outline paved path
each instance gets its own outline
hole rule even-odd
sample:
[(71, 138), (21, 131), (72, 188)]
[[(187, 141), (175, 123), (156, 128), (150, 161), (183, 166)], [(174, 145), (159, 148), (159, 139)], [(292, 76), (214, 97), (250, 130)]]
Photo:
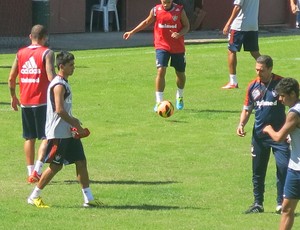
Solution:
[[(71, 51), (72, 50), (98, 49), (105, 48), (115, 48), (130, 47), (149, 46), (153, 46), (153, 36), (152, 32), (141, 32), (137, 33), (132, 37), (128, 40), (123, 40), (122, 36), (124, 32), (91, 32), (93, 33), (86, 32), (88, 33), (64, 34), (56, 34), (50, 35), (50, 46), (54, 51), (63, 49)], [(185, 43), (205, 43), (219, 41), (225, 41), (228, 39), (219, 31), (194, 31), (188, 33), (185, 37)], [(279, 36), (300, 35), (300, 30), (294, 29), (289, 29), (283, 28), (277, 29), (275, 28), (271, 30), (260, 30), (260, 37), (275, 36)]]
[[(153, 45), (153, 32), (141, 32), (137, 33), (129, 39), (125, 41), (122, 37), (124, 32), (110, 32), (106, 33), (102, 32), (96, 33), (92, 33), (66, 34), (58, 34), (50, 36), (50, 45), (52, 49), (56, 50), (60, 49), (73, 50), (94, 49), (105, 48), (115, 48), (128, 47), (149, 46)], [(186, 41), (191, 40), (195, 41), (199, 39), (220, 40), (226, 40), (226, 37), (217, 32), (189, 32), (185, 37)]]
[[(49, 37), (50, 46), (54, 51), (65, 50), (71, 51), (80, 50), (110, 48), (138, 47), (143, 46), (153, 46), (153, 32), (140, 32), (136, 34), (127, 41), (122, 38), (124, 32), (106, 32), (108, 33), (100, 32), (87, 32), (85, 33), (63, 34), (51, 34)], [(223, 35), (220, 31), (214, 30), (216, 31), (193, 31), (188, 33), (185, 37), (186, 44), (193, 43), (207, 43), (219, 41), (227, 42), (227, 37)], [(20, 38), (6, 38), (0, 37), (0, 53), (13, 53), (17, 52), (18, 48), (26, 45), (29, 41), (28, 37)], [(259, 34), (260, 37), (279, 36), (300, 35), (300, 29), (278, 28), (269, 28), (265, 29), (261, 28)], [(15, 40), (18, 45), (6, 47), (8, 44)]]

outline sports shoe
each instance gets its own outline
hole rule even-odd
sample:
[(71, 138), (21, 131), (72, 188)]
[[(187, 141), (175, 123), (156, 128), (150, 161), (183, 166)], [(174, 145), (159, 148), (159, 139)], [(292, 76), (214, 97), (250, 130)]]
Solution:
[(41, 176), (41, 175), (36, 172), (38, 171), (33, 171), (31, 175), (28, 177), (27, 182), (30, 183), (36, 183), (40, 180)]
[(230, 83), (226, 84), (226, 85), (221, 88), (223, 89), (230, 89), (239, 88), (238, 85), (239, 84), (233, 84)]
[(28, 204), (33, 205), (39, 208), (49, 208), (49, 206), (45, 204), (41, 198), (42, 197), (38, 197), (33, 199), (29, 197), (27, 200)]
[(282, 205), (277, 205), (275, 212), (277, 214), (281, 214), (282, 212)]
[(158, 107), (160, 103), (161, 102), (157, 102), (154, 107), (154, 112), (157, 113)]
[(243, 213), (247, 214), (256, 213), (260, 213), (264, 212), (264, 210), (263, 206), (256, 203), (255, 203), (249, 207), (250, 208)]
[(92, 201), (87, 202), (89, 203), (85, 203), (84, 202), (83, 207), (88, 208), (92, 208), (103, 207), (104, 205), (105, 204), (100, 201), (96, 200), (92, 200)]
[(182, 110), (184, 106), (183, 97), (180, 97), (176, 99), (176, 107), (178, 110)]

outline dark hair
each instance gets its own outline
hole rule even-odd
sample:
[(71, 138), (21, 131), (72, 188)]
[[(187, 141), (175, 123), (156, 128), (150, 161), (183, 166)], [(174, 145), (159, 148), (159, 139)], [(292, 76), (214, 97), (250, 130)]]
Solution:
[(60, 51), (56, 56), (56, 64), (58, 69), (60, 69), (60, 65), (64, 65), (75, 59), (74, 55), (72, 53), (65, 51)]
[(262, 55), (260, 56), (256, 59), (257, 64), (258, 63), (261, 64), (265, 64), (268, 68), (273, 67), (273, 61), (271, 57), (267, 55)]
[(283, 78), (277, 85), (275, 88), (275, 89), (278, 94), (282, 94), (283, 93), (289, 95), (294, 91), (298, 99), (299, 95), (299, 84), (297, 80), (293, 78)]
[(37, 24), (38, 25), (34, 25), (31, 30), (31, 37), (36, 40), (40, 40), (45, 37), (48, 36), (48, 32), (46, 28), (43, 25)]

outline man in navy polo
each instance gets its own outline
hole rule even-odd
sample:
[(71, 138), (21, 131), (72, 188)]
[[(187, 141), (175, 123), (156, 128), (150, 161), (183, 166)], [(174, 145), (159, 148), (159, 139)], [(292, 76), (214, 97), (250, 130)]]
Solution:
[(271, 57), (266, 55), (262, 55), (256, 59), (256, 69), (257, 77), (249, 83), (244, 103), (244, 106), (240, 116), (240, 121), (237, 130), (237, 135), (243, 138), (246, 134), (244, 128), (248, 121), (253, 109), (255, 112), (255, 118), (252, 136), (252, 146), (251, 150), (252, 158), (252, 175), (254, 202), (245, 212), (246, 214), (264, 212), (263, 204), (264, 200), (265, 183), (265, 179), (268, 163), (270, 156), (271, 149), (275, 157), (276, 165), (277, 187), (277, 202), (276, 213), (280, 214), (282, 209), (283, 193), (283, 189), (287, 172), (287, 169), (290, 155), (289, 144), (287, 140), (279, 143), (272, 140), (270, 136), (262, 131), (266, 125), (271, 125), (275, 130), (279, 130), (285, 122), (285, 118), (286, 118), (284, 105), (279, 101), (279, 97), (275, 89), (276, 86), (283, 77), (277, 75), (272, 73), (273, 61)]

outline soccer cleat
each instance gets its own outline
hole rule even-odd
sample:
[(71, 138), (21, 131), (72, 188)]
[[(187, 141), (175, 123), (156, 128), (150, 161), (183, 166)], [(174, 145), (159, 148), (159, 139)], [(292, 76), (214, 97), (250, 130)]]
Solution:
[(161, 103), (159, 102), (157, 102), (154, 107), (154, 112), (157, 113), (159, 104)]
[(88, 208), (92, 208), (103, 207), (104, 205), (105, 204), (100, 201), (96, 200), (92, 200), (92, 201), (87, 202), (89, 203), (85, 203), (84, 202), (83, 207)]
[(238, 83), (234, 84), (229, 83), (227, 84), (226, 85), (221, 88), (223, 89), (230, 89), (239, 88), (238, 85)]
[(282, 205), (277, 205), (275, 212), (277, 214), (281, 214), (282, 212)]
[(42, 197), (33, 198), (33, 199), (29, 197), (27, 201), (29, 203), (27, 204), (33, 205), (39, 208), (49, 208), (49, 206), (45, 204), (41, 198)]
[(30, 183), (36, 183), (40, 180), (41, 176), (41, 175), (36, 172), (38, 171), (33, 171), (31, 175), (28, 177), (27, 182)]
[(184, 106), (183, 97), (180, 97), (176, 99), (176, 107), (178, 110), (182, 110)]
[(249, 207), (250, 208), (243, 213), (247, 214), (256, 213), (260, 213), (264, 212), (264, 210), (263, 206), (256, 203), (255, 203)]

